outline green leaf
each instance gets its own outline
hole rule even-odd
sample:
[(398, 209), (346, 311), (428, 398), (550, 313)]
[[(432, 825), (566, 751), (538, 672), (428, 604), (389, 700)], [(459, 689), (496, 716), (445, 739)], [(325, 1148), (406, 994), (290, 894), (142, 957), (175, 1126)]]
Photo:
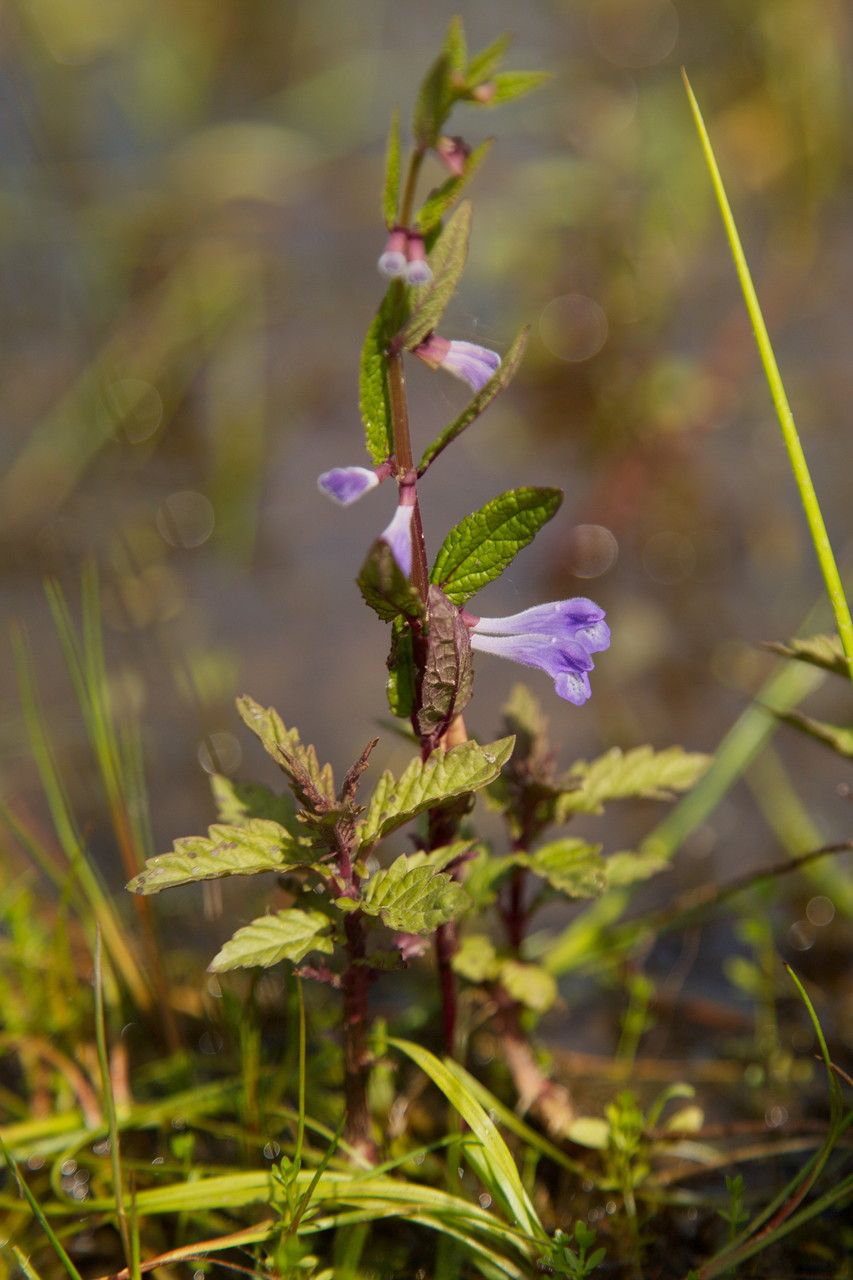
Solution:
[(777, 713), (777, 718), (821, 742), (840, 755), (847, 758), (853, 757), (853, 728), (833, 725), (796, 712)]
[(515, 339), (497, 371), (473, 398), (459, 416), (445, 428), (426, 448), (418, 465), (418, 471), (421, 476), (447, 446), (467, 429), (511, 382), (522, 360), (526, 347), (529, 330), (526, 326)]
[(495, 902), (499, 885), (518, 864), (514, 855), (495, 856), (484, 851), (473, 859), (467, 866), (465, 884), (466, 890), (479, 911)]
[(669, 867), (670, 861), (650, 851), (621, 851), (611, 855), (606, 859), (605, 872), (608, 888), (621, 888), (650, 878)]
[(393, 930), (419, 934), (428, 933), (457, 916), (469, 903), (461, 885), (449, 875), (436, 870), (428, 864), (411, 865), (406, 854), (399, 856), (388, 868), (377, 871), (367, 883), (359, 906), (364, 914), (380, 917), (385, 925)]
[(553, 488), (520, 488), (505, 492), (458, 523), (448, 534), (438, 554), (430, 579), (439, 585), (454, 604), (461, 605), (488, 583), (500, 576), (519, 552), (531, 542), (541, 527), (554, 516), (564, 498), (561, 490)]
[(573, 898), (589, 898), (601, 895), (606, 885), (606, 871), (600, 844), (591, 844), (577, 838), (566, 838), (554, 841), (541, 847), (532, 854), (517, 854), (517, 863), (546, 881), (559, 892)]
[(186, 837), (175, 840), (174, 851), (147, 859), (144, 869), (126, 885), (130, 891), (143, 895), (150, 895), (171, 887), (233, 875), (250, 875), (273, 871), (280, 872), (311, 861), (311, 851), (307, 841), (298, 840), (276, 822), (251, 817), (241, 825), (213, 824), (207, 837)]
[(428, 596), (428, 627), (425, 639), (426, 651), (421, 683), (421, 704), (417, 717), (418, 732), (423, 736), (437, 739), (446, 729), (455, 715), (459, 714), (470, 701), (473, 681), (470, 634), (457, 609), (437, 587), (430, 585)]
[(849, 679), (850, 672), (840, 639), (837, 634), (822, 634), (809, 637), (792, 639), (787, 645), (779, 642), (767, 642), (764, 647), (783, 657), (802, 661)]
[(451, 65), (447, 52), (442, 51), (432, 65), (421, 85), (415, 104), (413, 118), (413, 129), (419, 148), (426, 149), (434, 146), (452, 104), (453, 96), (450, 79)]
[(372, 545), (358, 575), (357, 584), (366, 603), (383, 621), (393, 621), (399, 617), (422, 618), (425, 613), (424, 604), (412, 582), (404, 575), (394, 556), (390, 544), (378, 538)]
[(390, 400), (386, 369), (386, 352), (392, 335), (395, 306), (388, 290), (368, 330), (361, 353), (359, 375), (359, 405), (365, 432), (365, 443), (367, 451), (375, 465), (380, 465), (393, 454), (393, 431)]
[(302, 745), (297, 729), (288, 729), (275, 709), (263, 707), (248, 695), (237, 698), (237, 709), (245, 724), (257, 736), (268, 753), (289, 779), (299, 800), (312, 808), (318, 799), (331, 807), (335, 800), (335, 788), (332, 770), (329, 764), (319, 765), (314, 747)]
[(328, 933), (331, 926), (329, 918), (322, 913), (291, 908), (272, 915), (262, 916), (237, 931), (215, 956), (209, 967), (210, 972), (220, 972), (237, 968), (269, 967), (286, 959), (297, 965), (311, 951), (332, 954), (335, 945)]
[(415, 694), (415, 674), (412, 643), (412, 633), (404, 618), (398, 617), (393, 621), (391, 648), (387, 661), (388, 675), (386, 690), (389, 707), (393, 715), (408, 719), (412, 711)]
[(396, 225), (401, 175), (401, 143), (399, 110), (395, 108), (392, 115), (386, 150), (382, 207), (384, 220), (389, 231)]
[(624, 753), (617, 747), (590, 763), (578, 762), (570, 771), (565, 785), (569, 788), (556, 800), (555, 821), (564, 821), (573, 813), (600, 813), (605, 801), (628, 798), (669, 799), (673, 793), (690, 789), (710, 765), (710, 757), (699, 753), (689, 753), (677, 746), (656, 752), (649, 746), (642, 746)]
[(465, 935), (452, 960), (452, 967), (454, 971), (472, 983), (479, 983), (496, 979), (500, 971), (500, 962), (494, 945), (486, 935), (478, 934)]
[(240, 824), (254, 818), (268, 819), (288, 828), (294, 817), (293, 800), (289, 794), (276, 794), (265, 786), (241, 782), (221, 774), (211, 774), (211, 784), (214, 801), (220, 821), (225, 823)]
[(491, 148), (494, 140), (490, 138), (471, 151), (465, 161), (462, 173), (450, 176), (438, 187), (431, 191), (424, 203), (418, 211), (414, 220), (415, 225), (425, 236), (438, 226), (445, 215), (456, 202), (463, 190), (480, 166)]
[(557, 984), (553, 976), (540, 966), (512, 960), (506, 960), (501, 963), (499, 977), (501, 985), (514, 1000), (539, 1013), (544, 1013), (555, 1003), (558, 993)]
[(466, 40), (463, 22), (460, 16), (456, 15), (450, 20), (443, 47), (443, 51), (447, 57), (451, 75), (463, 75), (467, 61), (467, 51)]
[(466, 73), (466, 82), (469, 88), (474, 88), (491, 77), (502, 62), (511, 42), (509, 35), (503, 34), (470, 59)]
[(422, 865), (427, 865), (438, 871), (445, 871), (450, 864), (455, 862), (464, 855), (469, 855), (478, 847), (476, 840), (464, 839), (428, 851), (419, 850), (407, 855), (409, 866)]
[(492, 95), (484, 104), (491, 107), (504, 104), (524, 96), (540, 87), (552, 78), (551, 72), (543, 71), (515, 71), (496, 74), (491, 80), (494, 90)]
[(446, 308), (456, 290), (465, 265), (471, 222), (471, 203), (466, 200), (461, 203), (446, 224), (429, 257), (429, 264), (433, 273), (432, 282), (418, 293), (418, 301), (397, 340), (401, 346), (412, 350), (437, 327)]
[(425, 761), (415, 758), (397, 781), (389, 770), (383, 773), (371, 798), (364, 818), (356, 831), (361, 847), (370, 846), (426, 809), (437, 806), (484, 787), (496, 777), (512, 752), (514, 738), (508, 737), (483, 746), (471, 740), (448, 750), (438, 748)]

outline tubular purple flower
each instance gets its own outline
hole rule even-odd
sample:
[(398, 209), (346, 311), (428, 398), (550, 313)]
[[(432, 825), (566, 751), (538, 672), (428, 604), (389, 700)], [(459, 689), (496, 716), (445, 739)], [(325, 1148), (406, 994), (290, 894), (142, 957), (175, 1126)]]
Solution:
[(414, 286), (420, 286), (429, 283), (433, 278), (431, 269), (426, 259), (426, 251), (423, 236), (416, 232), (409, 232), (407, 242), (407, 253), (408, 263), (405, 270), (407, 283)]
[(441, 368), (469, 384), (474, 391), (480, 391), (501, 366), (500, 356), (494, 351), (470, 342), (445, 339), (433, 333), (412, 352), (434, 369)]
[(475, 629), (471, 636), (472, 648), (512, 660), (526, 666), (537, 667), (545, 671), (554, 679), (556, 693), (576, 705), (582, 705), (591, 695), (588, 673), (594, 666), (592, 659), (583, 645), (568, 638), (559, 640), (551, 636), (539, 634), (501, 635), (481, 634)]
[(545, 603), (503, 618), (492, 618), (480, 617), (474, 627), (474, 632), (494, 635), (546, 634), (559, 638), (566, 637), (581, 643), (589, 653), (605, 651), (610, 645), (610, 631), (605, 621), (605, 612), (587, 598), (578, 597), (566, 600)]
[(400, 227), (394, 227), (390, 233), (385, 249), (379, 259), (377, 265), (380, 273), (389, 278), (394, 278), (406, 275), (408, 264), (407, 252), (408, 238), (406, 230)]
[[(379, 537), (388, 544), (399, 567), (407, 578), (411, 576), (413, 555), (412, 542), (412, 521), (414, 510), (414, 491), (403, 489), (401, 493), (401, 500), (390, 523)], [(406, 501), (410, 491), (412, 495), (412, 501)]]
[(471, 632), (471, 644), (473, 648), (544, 670), (554, 679), (555, 690), (559, 696), (577, 705), (585, 703), (592, 696), (588, 674), (594, 667), (591, 654), (605, 650), (610, 645), (610, 632), (604, 620), (604, 611), (585, 597), (543, 604), (504, 618), (478, 618), (465, 612), (463, 616)]
[(367, 492), (377, 486), (385, 476), (380, 474), (383, 468), (373, 470), (359, 466), (332, 468), (318, 477), (317, 483), (319, 490), (333, 501), (343, 506), (347, 506), (355, 502)]

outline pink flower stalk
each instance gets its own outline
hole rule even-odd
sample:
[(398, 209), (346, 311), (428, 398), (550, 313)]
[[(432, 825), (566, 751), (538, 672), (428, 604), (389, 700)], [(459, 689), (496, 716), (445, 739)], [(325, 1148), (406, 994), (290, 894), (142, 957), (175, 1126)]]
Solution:
[(441, 136), (436, 143), (435, 149), (438, 156), (453, 176), (461, 177), (464, 173), (466, 163), (471, 152), (470, 146), (460, 137)]
[(414, 286), (422, 286), (432, 281), (432, 272), (426, 259), (426, 251), (423, 236), (416, 232), (410, 232), (408, 236), (407, 249), (408, 264), (405, 271), (407, 283)]
[(434, 369), (440, 368), (468, 383), (474, 391), (480, 391), (497, 371), (501, 363), (500, 356), (494, 351), (470, 342), (445, 339), (433, 333), (425, 341), (415, 348), (413, 353)]
[(389, 278), (401, 277), (407, 274), (408, 260), (408, 236), (406, 230), (401, 227), (396, 227), (391, 230), (385, 249), (377, 262), (379, 272)]

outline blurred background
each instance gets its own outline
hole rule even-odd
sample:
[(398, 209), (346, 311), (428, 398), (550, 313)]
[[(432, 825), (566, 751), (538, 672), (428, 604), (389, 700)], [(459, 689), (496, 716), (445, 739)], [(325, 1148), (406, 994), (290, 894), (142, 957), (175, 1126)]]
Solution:
[[(139, 727), (156, 850), (213, 819), (207, 773), (271, 776), (232, 708), (238, 691), (272, 703), (337, 767), (346, 766), (383, 719), (386, 631), (362, 603), (353, 582), (368, 543), (388, 521), (394, 497), (384, 489), (347, 512), (328, 506), (314, 486), (320, 470), (364, 460), (356, 399), (359, 346), (383, 288), (374, 266), (383, 244), (378, 197), (388, 116), (395, 103), (405, 111), (454, 11), (462, 12), (472, 48), (513, 30), (512, 66), (553, 72), (544, 91), (496, 111), (460, 109), (452, 127), (474, 144), (494, 133), (497, 142), (472, 188), (476, 220), (468, 270), (442, 332), (504, 349), (523, 322), (533, 324), (529, 355), (514, 386), (431, 472), (421, 495), (432, 552), (452, 522), (513, 483), (559, 483), (567, 494), (560, 515), (474, 607), (492, 615), (564, 595), (588, 594), (608, 610), (615, 642), (598, 663), (592, 700), (582, 711), (557, 701), (545, 676), (530, 674), (568, 762), (617, 744), (713, 750), (778, 662), (758, 643), (829, 628), (817, 570), (681, 86), (679, 65), (688, 67), (720, 159), (839, 560), (850, 565), (853, 233), (850, 199), (851, 11), (839, 0), (492, 0), (460, 4), (346, 0), (7, 0), (0, 14), (3, 101), (0, 116), (0, 600), (2, 604), (0, 783), (4, 800), (35, 824), (48, 822), (22, 716), (7, 632), (22, 625), (59, 765), (86, 840), (117, 894), (125, 880), (43, 583), (57, 578), (76, 616), (83, 564), (98, 564), (110, 691), (118, 718)], [(837, 757), (782, 727), (771, 750), (692, 837), (666, 887), (727, 876), (849, 832), (850, 799)], [(792, 890), (776, 924), (784, 955), (833, 954), (834, 905), (806, 913), (815, 889)], [(418, 366), (409, 378), (416, 449), (465, 403), (467, 388)], [(501, 706), (520, 671), (481, 654), (468, 726), (478, 737), (496, 736)], [(657, 818), (647, 804), (608, 819), (607, 848), (631, 847)], [(808, 703), (813, 714), (844, 719), (836, 682)], [(166, 914), (199, 911), (191, 889), (158, 902)], [(386, 731), (376, 759), (393, 764), (407, 748)], [(240, 915), (250, 888), (228, 889)]]

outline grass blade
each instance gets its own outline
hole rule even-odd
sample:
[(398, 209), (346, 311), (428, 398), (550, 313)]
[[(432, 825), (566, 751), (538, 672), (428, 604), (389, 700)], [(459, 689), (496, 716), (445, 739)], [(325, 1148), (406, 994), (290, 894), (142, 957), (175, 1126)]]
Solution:
[(0, 1150), (11, 1173), (16, 1180), (21, 1195), (27, 1202), (33, 1215), (37, 1220), (67, 1275), (73, 1280), (82, 1280), (81, 1276), (50, 1224), (38, 1202), (27, 1184), (20, 1174), (16, 1164), (2, 1140), (0, 1138)]
[(844, 652), (853, 678), (853, 621), (824, 520), (750, 272), (710, 139), (697, 101), (686, 73), (682, 70), (683, 80), (733, 258), (764, 370), (801, 500)]

